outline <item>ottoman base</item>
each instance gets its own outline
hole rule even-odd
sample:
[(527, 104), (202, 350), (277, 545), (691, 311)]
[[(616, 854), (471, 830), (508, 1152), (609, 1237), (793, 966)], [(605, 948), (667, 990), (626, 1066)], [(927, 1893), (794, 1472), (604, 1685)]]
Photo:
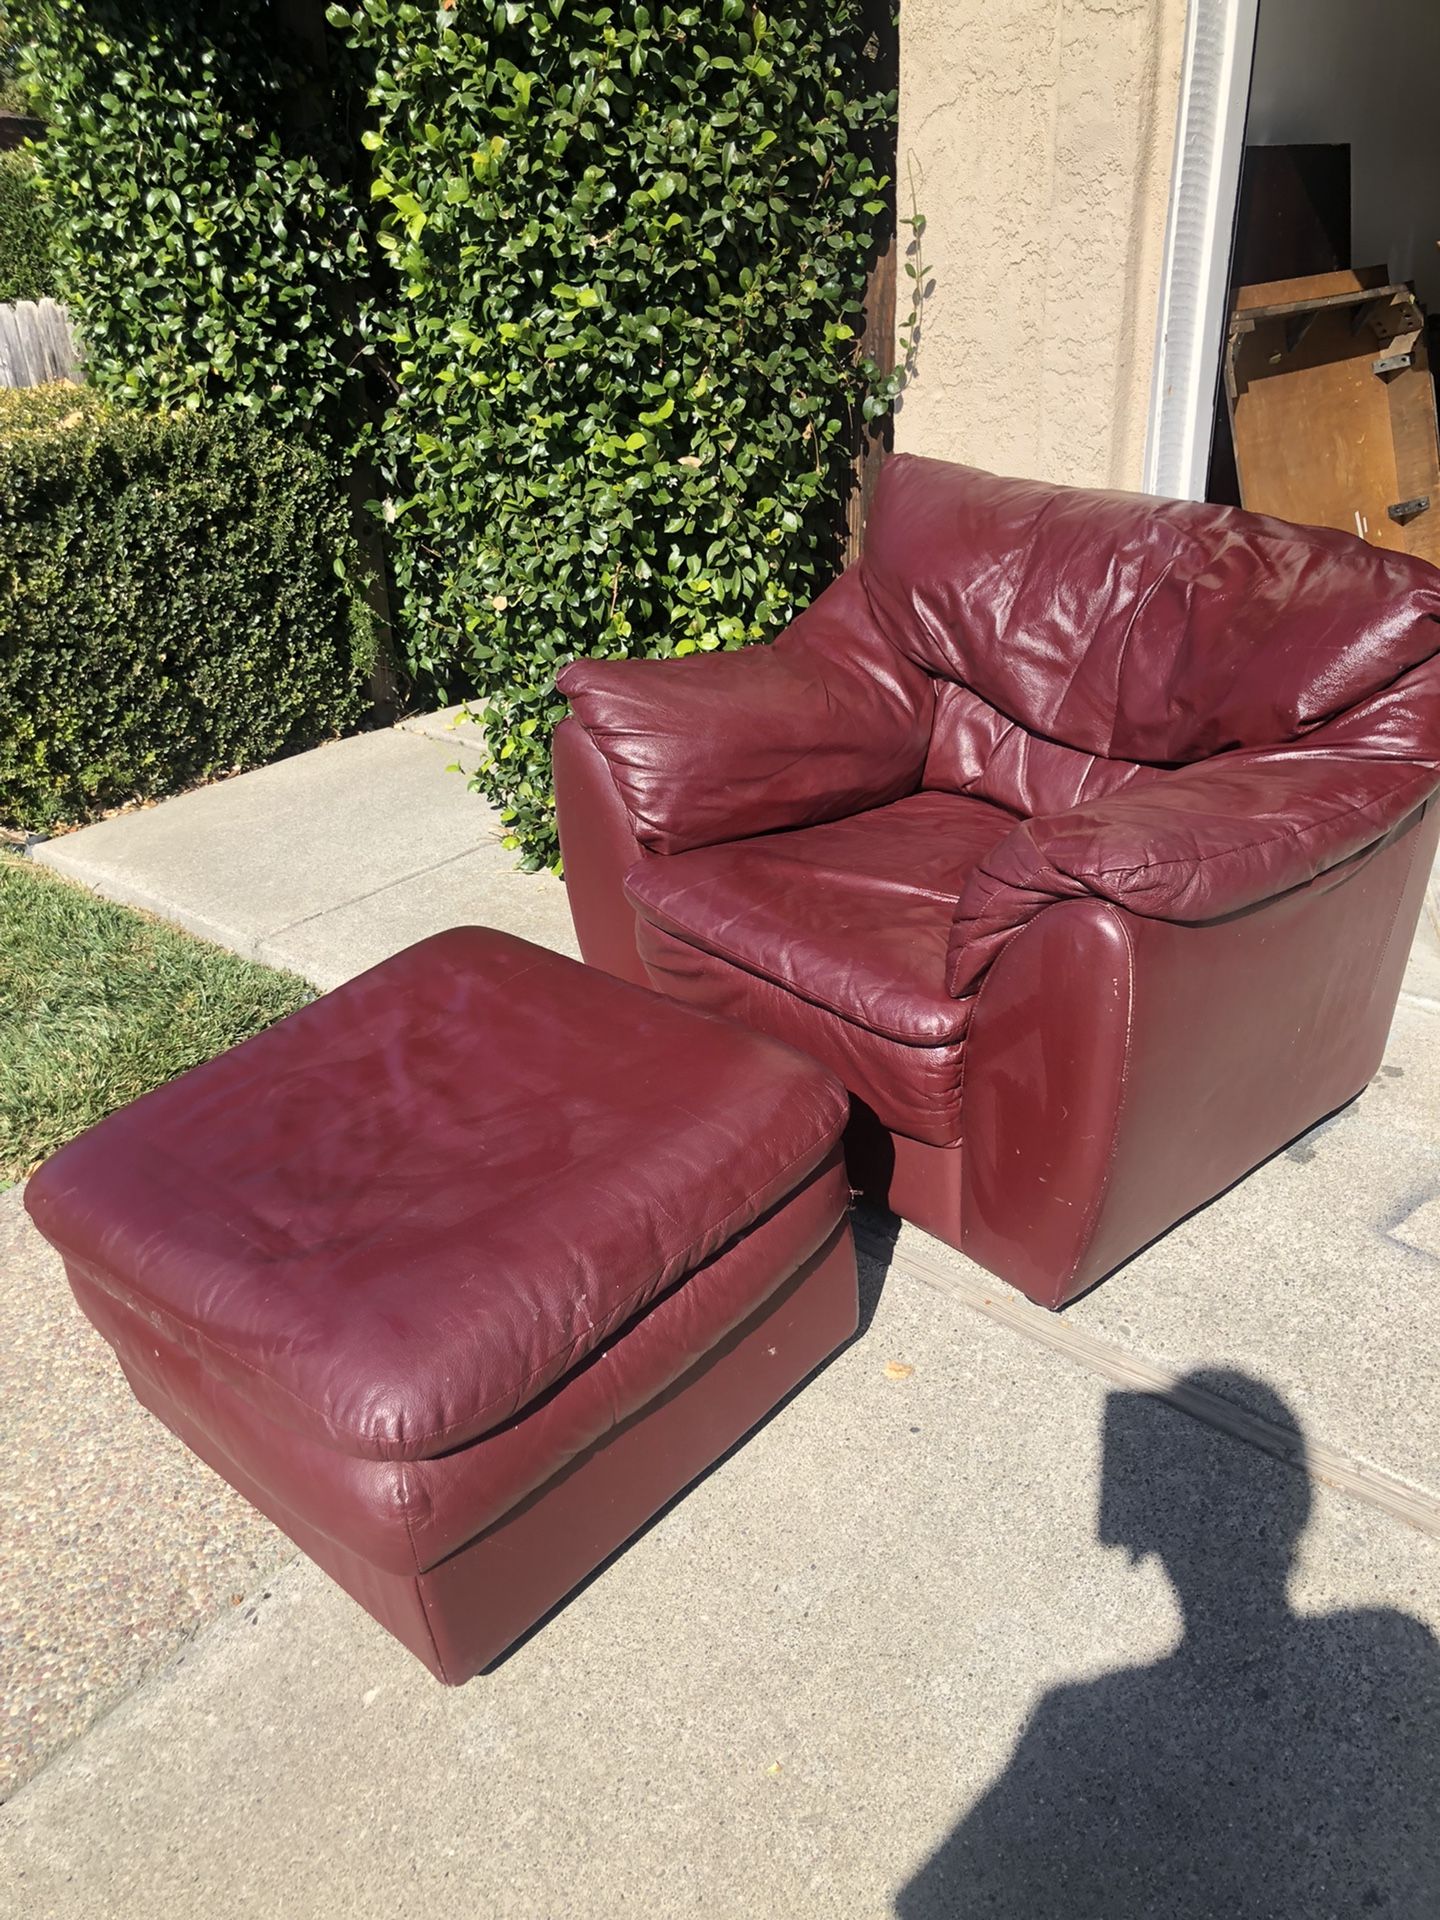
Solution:
[(293, 1513), (167, 1398), (154, 1379), (119, 1356), (135, 1395), (192, 1450), (268, 1517), (442, 1681), (460, 1685), (497, 1660), (680, 1492), (723, 1455), (855, 1332), (858, 1319), (855, 1257), (847, 1218), (799, 1269), (682, 1377), (476, 1538), (422, 1574), (402, 1575), (377, 1566)]

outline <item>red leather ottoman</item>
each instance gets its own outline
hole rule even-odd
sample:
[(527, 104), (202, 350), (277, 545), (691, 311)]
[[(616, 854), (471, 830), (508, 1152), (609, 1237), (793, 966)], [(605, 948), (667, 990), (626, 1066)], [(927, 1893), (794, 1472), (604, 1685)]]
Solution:
[(35, 1173), (25, 1200), (39, 1228), (61, 1251), (79, 1304), (113, 1347), (138, 1398), (269, 1517), (443, 1680), (458, 1684), (485, 1667), (854, 1332), (858, 1297), (840, 1140), (847, 1098), (835, 1079), (791, 1049), (499, 933), (465, 927), (429, 939), (99, 1124)]

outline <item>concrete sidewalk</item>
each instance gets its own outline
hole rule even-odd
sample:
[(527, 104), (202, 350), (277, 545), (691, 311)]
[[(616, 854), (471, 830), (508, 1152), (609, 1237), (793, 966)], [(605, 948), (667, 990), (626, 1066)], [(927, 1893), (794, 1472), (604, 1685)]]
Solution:
[[(1317, 1487), (1279, 1640), (1252, 1604), (1268, 1561), (1304, 1515), (1300, 1475), (1177, 1414), (1153, 1407), (1106, 1445), (1108, 1392), (1091, 1376), (894, 1273), (887, 1277), (870, 1331), (488, 1677), (444, 1691), (308, 1563), (295, 1562), (38, 1776), (6, 1809), (0, 1858), (0, 1912), (29, 1920), (448, 1917), (858, 1920), (982, 1913), (1008, 1920), (1152, 1920), (1157, 1911), (1318, 1917), (1362, 1911), (1333, 1901), (1372, 1866), (1372, 1796), (1415, 1801), (1396, 1774), (1411, 1766), (1430, 1787), (1440, 1753), (1438, 1544)], [(1154, 1731), (1171, 1693), (1180, 1616), (1160, 1568), (1129, 1559), (1177, 1530), (1201, 1560), (1186, 1598), (1219, 1621), (1188, 1679), (1186, 1739)], [(1192, 1868), (1244, 1865), (1249, 1903), (1152, 1908), (1126, 1892), (1126, 1862), (1161, 1854)], [(1256, 1766), (1293, 1784), (1289, 1824), (1259, 1846), (1245, 1798)], [(1046, 1901), (1006, 1873), (1036, 1850), (1056, 1875)], [(1348, 1801), (1321, 1787), (1333, 1762), (1349, 1766)], [(1415, 1920), (1432, 1909), (1400, 1899), (1379, 1909)]]
[[(1416, 1851), (1436, 1840), (1413, 1799), (1440, 1784), (1440, 1540), (1395, 1519), (1363, 1491), (1371, 1468), (1440, 1514), (1440, 1429), (1430, 1363), (1440, 1341), (1440, 961), (1418, 947), (1383, 1070), (1363, 1099), (1170, 1234), (1045, 1330), (1074, 1329), (1073, 1352), (1044, 1344), (1036, 1320), (996, 1324), (998, 1284), (912, 1229), (866, 1234), (870, 1331), (492, 1675), (447, 1694), (129, 1402), (99, 1343), (72, 1318), (57, 1265), (12, 1209), (8, 1261), (53, 1320), (7, 1389), (30, 1409), (14, 1501), (38, 1545), (24, 1609), (49, 1652), (27, 1668), (50, 1762), (5, 1809), (0, 1913), (149, 1914), (767, 1915), (1140, 1916), (1123, 1863), (1166, 1853), (1198, 1872), (1204, 1911), (1433, 1913), (1440, 1891)], [(453, 774), (449, 742), (399, 733), (365, 736), (49, 843), (46, 863), (329, 986), (435, 927), (481, 919), (573, 951), (561, 887), (548, 875), (518, 876), (490, 814)], [(1357, 1462), (1361, 1498), (1343, 1497), (1213, 1428), (1153, 1405), (1134, 1420), (1078, 1335), (1135, 1371), (1228, 1370), (1220, 1390), (1235, 1407), (1298, 1422), (1327, 1461)], [(1255, 1768), (1286, 1783), (1289, 1837), (1257, 1844), (1243, 1786)], [(1262, 1616), (1263, 1571), (1303, 1528), (1289, 1611)], [(1129, 1557), (1162, 1545), (1186, 1587), (1189, 1639), (1162, 1573)], [(1250, 1875), (1243, 1900), (1203, 1877), (1225, 1858)], [(1014, 1870), (1020, 1858), (1048, 1862), (1059, 1905)], [(1375, 1858), (1390, 1865), (1346, 1907), (1336, 1899)], [(145, 1509), (146, 1480), (164, 1489), (162, 1526)], [(951, 1275), (971, 1305), (924, 1285)], [(1410, 1825), (1379, 1833), (1383, 1805)], [(1339, 1783), (1320, 1750), (1347, 1754)], [(250, 1571), (245, 1604), (224, 1588)]]
[(432, 715), (396, 729), (358, 735), (150, 807), (124, 813), (36, 847), (35, 859), (113, 899), (144, 908), (237, 952), (298, 973), (326, 990), (427, 934), (468, 920), (485, 919), (561, 951), (576, 952), (562, 884), (551, 875), (520, 875), (497, 817), (448, 766), (474, 757), (465, 734)]

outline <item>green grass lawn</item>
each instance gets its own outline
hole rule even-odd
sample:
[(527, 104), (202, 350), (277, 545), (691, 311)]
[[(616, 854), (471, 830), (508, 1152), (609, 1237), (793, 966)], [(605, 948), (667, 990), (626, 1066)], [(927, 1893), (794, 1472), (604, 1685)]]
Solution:
[(24, 1177), (39, 1161), (109, 1111), (247, 1037), (313, 997), (313, 989), (297, 978), (245, 960), (130, 909), (107, 903), (23, 859), (0, 853), (0, 1186)]

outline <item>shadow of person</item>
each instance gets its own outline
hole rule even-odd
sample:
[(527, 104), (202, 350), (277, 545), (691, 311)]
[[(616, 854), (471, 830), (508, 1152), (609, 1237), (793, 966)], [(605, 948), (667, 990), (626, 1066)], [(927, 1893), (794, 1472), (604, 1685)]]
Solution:
[[(1184, 1635), (1164, 1659), (1049, 1691), (1024, 1727), (1007, 1768), (897, 1898), (899, 1920), (1001, 1915), (1007, 1920), (1172, 1920), (1177, 1917), (1313, 1920), (1373, 1914), (1416, 1920), (1440, 1915), (1440, 1645), (1419, 1621), (1390, 1607), (1303, 1615), (1289, 1606), (1288, 1576), (1311, 1507), (1308, 1476), (1190, 1419), (1155, 1395), (1115, 1392), (1107, 1402), (1099, 1524), (1101, 1543), (1159, 1558), (1178, 1595)], [(1245, 1375), (1195, 1372), (1187, 1380), (1297, 1432), (1298, 1424), (1279, 1396)]]

